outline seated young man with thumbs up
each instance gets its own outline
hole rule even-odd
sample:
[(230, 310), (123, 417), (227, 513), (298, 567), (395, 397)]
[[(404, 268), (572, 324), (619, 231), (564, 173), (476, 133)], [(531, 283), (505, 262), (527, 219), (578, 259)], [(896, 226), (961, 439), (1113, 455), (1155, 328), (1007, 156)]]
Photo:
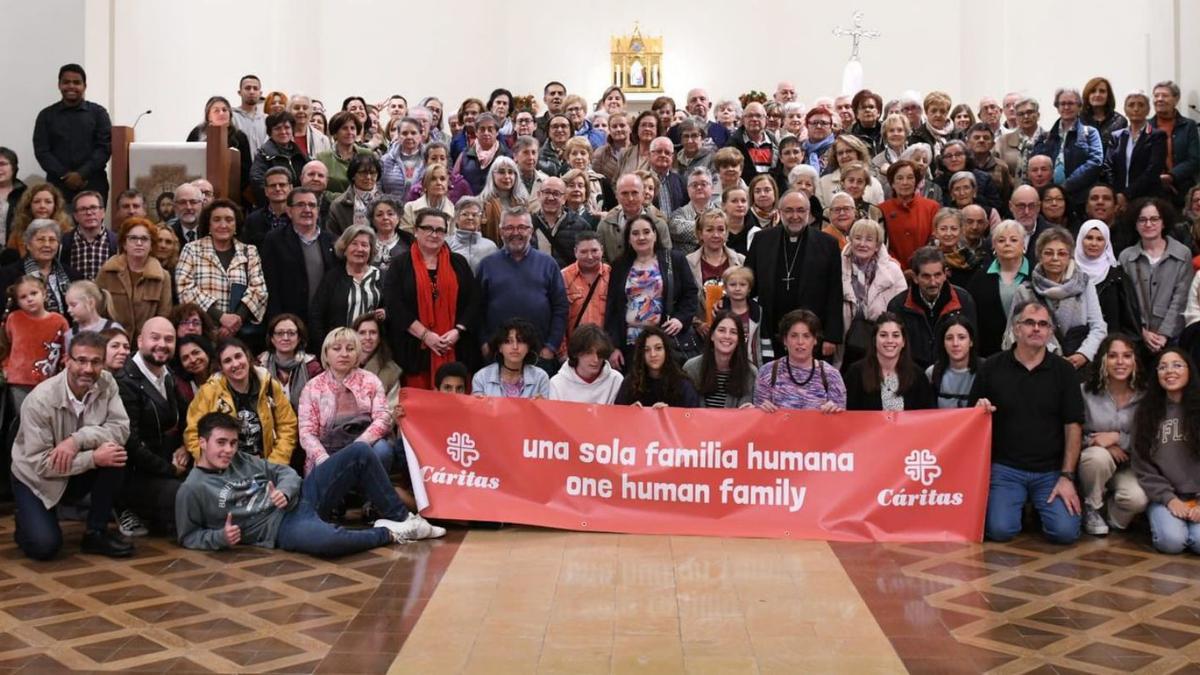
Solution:
[[(239, 423), (226, 413), (207, 413), (198, 422), (200, 454), (195, 467), (175, 496), (178, 539), (184, 547), (203, 550), (218, 550), (244, 544), (295, 551), (323, 557), (342, 556), (389, 544), (444, 536), (445, 530), (426, 522), (419, 514), (409, 512), (398, 498), (380, 462), (365, 442), (347, 446), (313, 469), (304, 480), (289, 467), (238, 451)], [(351, 530), (323, 521), (352, 489), (364, 495), (384, 516), (372, 528)]]

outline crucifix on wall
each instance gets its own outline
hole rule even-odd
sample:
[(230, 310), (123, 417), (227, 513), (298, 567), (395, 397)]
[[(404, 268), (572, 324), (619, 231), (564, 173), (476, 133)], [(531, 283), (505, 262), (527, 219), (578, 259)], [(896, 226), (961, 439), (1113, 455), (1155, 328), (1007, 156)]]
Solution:
[(863, 28), (864, 13), (860, 11), (855, 11), (852, 16), (852, 27), (848, 29), (839, 27), (833, 28), (833, 34), (838, 37), (848, 36), (852, 38), (852, 51), (843, 73), (842, 94), (851, 95), (862, 89), (863, 77), (863, 69), (860, 59), (860, 45), (863, 38), (877, 38), (881, 36), (881, 32)]

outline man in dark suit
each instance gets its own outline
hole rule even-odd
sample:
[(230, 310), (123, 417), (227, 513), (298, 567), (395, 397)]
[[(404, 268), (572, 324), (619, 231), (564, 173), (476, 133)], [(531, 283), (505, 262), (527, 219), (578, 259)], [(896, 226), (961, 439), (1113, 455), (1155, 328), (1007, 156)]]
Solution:
[(650, 167), (659, 182), (656, 205), (668, 219), (674, 210), (680, 208), (688, 202), (686, 191), (685, 181), (679, 173), (671, 170), (674, 159), (674, 146), (669, 138), (661, 136), (652, 141), (650, 145)]
[(1036, 255), (1036, 239), (1040, 234), (1051, 226), (1041, 215), (1041, 202), (1037, 190), (1029, 185), (1022, 185), (1015, 189), (1010, 199), (1009, 206), (1015, 220), (1022, 225), (1026, 233), (1026, 257), (1029, 261), (1031, 269), (1038, 261)]
[[(291, 227), (278, 228), (265, 236), (260, 254), (269, 296), (265, 322), (282, 313), (295, 314), (309, 325), (309, 308), (324, 273), (338, 263), (333, 250), (334, 237), (327, 231), (317, 226), (319, 199), (315, 193), (305, 188), (295, 188), (288, 194), (287, 203)], [(307, 346), (310, 352), (321, 345), (311, 345)]]

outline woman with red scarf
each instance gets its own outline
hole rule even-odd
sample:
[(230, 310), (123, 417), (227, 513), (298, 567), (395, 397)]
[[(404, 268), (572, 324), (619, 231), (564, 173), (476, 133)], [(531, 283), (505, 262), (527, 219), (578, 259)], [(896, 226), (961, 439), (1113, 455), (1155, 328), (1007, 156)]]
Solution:
[(394, 358), (403, 370), (403, 386), (433, 389), (433, 376), (442, 364), (463, 360), (469, 367), (479, 353), (477, 340), (473, 339), (472, 330), (477, 324), (479, 293), (468, 261), (459, 254), (451, 252), (446, 243), (449, 222), (446, 214), (436, 209), (426, 208), (415, 213), (415, 239), (411, 247), (394, 258), (384, 278), (384, 300), (389, 328), (388, 333)]

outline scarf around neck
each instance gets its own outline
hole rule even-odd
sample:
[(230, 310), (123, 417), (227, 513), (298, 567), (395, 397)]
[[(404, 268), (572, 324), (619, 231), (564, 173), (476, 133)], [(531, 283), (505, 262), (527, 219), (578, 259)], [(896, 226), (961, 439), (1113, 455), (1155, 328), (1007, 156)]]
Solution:
[(806, 140), (801, 144), (805, 154), (805, 163), (816, 169), (820, 172), (823, 167), (821, 159), (825, 150), (835, 142), (835, 135), (831, 134), (821, 141), (813, 142)]
[(1053, 310), (1056, 322), (1063, 332), (1073, 327), (1086, 324), (1086, 312), (1084, 295), (1089, 281), (1088, 275), (1076, 269), (1074, 262), (1070, 262), (1061, 282), (1055, 282), (1045, 276), (1041, 264), (1037, 265), (1032, 272), (1030, 282), (1033, 290), (1037, 296), (1045, 301)]

